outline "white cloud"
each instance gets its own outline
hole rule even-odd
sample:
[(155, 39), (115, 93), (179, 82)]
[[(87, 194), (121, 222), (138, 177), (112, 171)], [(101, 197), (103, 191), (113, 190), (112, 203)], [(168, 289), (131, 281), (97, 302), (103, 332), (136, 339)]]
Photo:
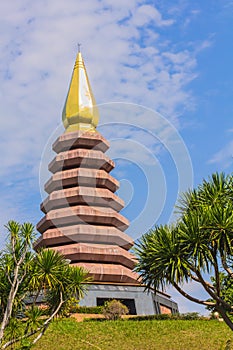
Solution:
[[(2, 136), (0, 144), (3, 148), (7, 139), (8, 145), (5, 151), (6, 155), (2, 165), (3, 173), (6, 173), (11, 166), (18, 166), (23, 162), (33, 165), (34, 162), (38, 162), (43, 146), (54, 127), (58, 125), (70, 78), (76, 49), (75, 45), (79, 41), (83, 43), (83, 53), (96, 98), (98, 102), (119, 101), (136, 102), (154, 108), (167, 115), (169, 119), (177, 123), (180, 108), (191, 108), (193, 101), (185, 86), (196, 77), (195, 68), (196, 60), (191, 51), (172, 52), (172, 45), (160, 49), (159, 33), (151, 25), (151, 20), (157, 27), (173, 25), (174, 19), (165, 19), (155, 6), (145, 5), (142, 1), (120, 2), (90, 0), (77, 4), (76, 0), (60, 1), (53, 1), (42, 0), (35, 2), (25, 0), (20, 3), (1, 2), (0, 9), (2, 20), (0, 26), (0, 37), (1, 49), (0, 72), (1, 93), (0, 98), (0, 112), (3, 117), (1, 126)], [(140, 42), (147, 32), (146, 47), (141, 48)], [(142, 28), (137, 28), (136, 23), (142, 25)]]
[(153, 6), (149, 5), (143, 5), (138, 7), (133, 15), (133, 24), (137, 26), (143, 26), (151, 22), (160, 27), (161, 26), (169, 26), (173, 24), (175, 20), (171, 19), (166, 20), (162, 19), (161, 13)]
[[(39, 193), (38, 184), (38, 170), (44, 146), (55, 128), (60, 124), (62, 111), (74, 63), (78, 42), (82, 42), (82, 50), (95, 97), (98, 103), (107, 103), (111, 101), (131, 102), (149, 107), (162, 113), (179, 129), (179, 116), (184, 110), (193, 108), (194, 102), (193, 97), (187, 86), (197, 76), (196, 67), (196, 49), (190, 46), (177, 49), (175, 43), (161, 38), (160, 30), (176, 25), (173, 15), (160, 12), (154, 5), (149, 5), (144, 0), (119, 1), (105, 0), (87, 0), (82, 2), (75, 0), (41, 0), (35, 1), (23, 0), (19, 2), (0, 2), (0, 57), (0, 109), (1, 117), (0, 146), (4, 153), (1, 162), (0, 175), (2, 179), (2, 187), (8, 190), (2, 192), (2, 204), (10, 215), (23, 218), (30, 197), (29, 214), (37, 213), (39, 202), (33, 202), (32, 194)], [(138, 123), (153, 132), (157, 130), (157, 135), (172, 148), (174, 139), (170, 130), (149, 113), (142, 114), (139, 109), (134, 115), (120, 111), (114, 118), (127, 123)], [(125, 131), (125, 138), (138, 140), (157, 155), (161, 149), (157, 142), (152, 141), (141, 132), (130, 129), (132, 133)], [(143, 151), (136, 154), (132, 146), (127, 151), (128, 158), (150, 161)], [(111, 113), (101, 117), (101, 122), (113, 121)], [(182, 157), (178, 157), (178, 166), (183, 168)], [(179, 147), (175, 147), (177, 156), (180, 151)], [(118, 150), (122, 154), (126, 151), (122, 148)], [(7, 182), (11, 183), (11, 187), (5, 187)], [(2, 221), (9, 216), (4, 214)]]
[[(233, 141), (231, 141), (216, 153), (213, 156), (209, 161), (209, 163), (213, 164), (217, 164), (222, 166), (222, 167), (226, 169), (233, 165)], [(228, 131), (232, 132), (231, 130)]]

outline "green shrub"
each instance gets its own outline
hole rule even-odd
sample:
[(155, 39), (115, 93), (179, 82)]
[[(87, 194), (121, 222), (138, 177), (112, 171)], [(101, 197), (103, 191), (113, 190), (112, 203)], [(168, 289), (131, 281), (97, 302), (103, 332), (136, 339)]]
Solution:
[(127, 307), (118, 300), (112, 299), (114, 300), (108, 301), (106, 302), (103, 309), (103, 313), (106, 319), (111, 320), (115, 320), (120, 319), (122, 315), (125, 315), (129, 313), (129, 311)]
[(154, 320), (203, 320), (201, 319), (205, 320), (209, 319), (203, 316), (202, 316), (195, 312), (191, 312), (193, 313), (189, 313), (179, 314), (180, 313), (174, 314), (165, 314), (147, 315), (140, 315), (129, 319), (135, 321)]
[(101, 306), (95, 306), (91, 307), (85, 306), (74, 306), (76, 307), (72, 307), (71, 311), (72, 313), (76, 313), (93, 314), (102, 314), (103, 312), (103, 307)]
[(140, 315), (130, 318), (130, 320), (135, 321), (153, 320), (165, 320), (172, 319), (172, 315), (166, 314), (158, 314), (154, 315)]
[(190, 313), (178, 314), (179, 315), (179, 319), (190, 320), (197, 320), (201, 318), (200, 314), (197, 312), (188, 312)]

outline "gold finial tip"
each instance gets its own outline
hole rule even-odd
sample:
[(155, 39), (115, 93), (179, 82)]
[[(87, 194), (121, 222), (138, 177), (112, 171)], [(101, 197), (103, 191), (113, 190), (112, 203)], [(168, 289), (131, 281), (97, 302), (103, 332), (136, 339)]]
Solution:
[(81, 43), (78, 43), (78, 53), (82, 52), (81, 51)]
[(95, 131), (98, 123), (99, 115), (95, 100), (89, 81), (83, 59), (81, 54), (80, 49), (81, 44), (78, 44), (78, 52), (69, 88), (62, 116), (63, 122), (67, 132), (70, 132), (76, 130)]

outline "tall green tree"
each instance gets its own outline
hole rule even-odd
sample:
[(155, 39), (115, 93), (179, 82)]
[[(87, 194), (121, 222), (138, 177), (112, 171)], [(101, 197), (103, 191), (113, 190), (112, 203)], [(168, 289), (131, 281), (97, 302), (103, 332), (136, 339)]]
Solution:
[[(142, 237), (136, 248), (136, 252), (138, 257), (138, 264), (136, 270), (141, 274), (142, 282), (149, 288), (158, 289), (170, 285), (174, 286), (183, 296), (192, 301), (213, 308), (219, 312), (228, 326), (233, 330), (233, 324), (228, 313), (233, 311), (233, 306), (229, 299), (225, 299), (225, 292), (222, 287), (221, 276), (222, 270), (226, 273), (229, 279), (233, 279), (232, 252), (233, 254), (233, 177), (229, 175), (215, 173), (208, 180), (204, 180), (196, 189), (189, 191), (182, 196), (179, 202), (178, 209), (180, 217), (176, 224), (169, 226), (157, 226)], [(190, 282), (193, 281), (198, 282), (209, 295), (211, 300), (202, 300), (186, 292), (183, 287), (184, 282)], [(213, 284), (210, 278), (206, 278), (206, 276), (212, 276), (215, 282)]]
[[(63, 256), (56, 252), (48, 249), (33, 253), (32, 248), (32, 244), (35, 236), (33, 224), (28, 223), (20, 224), (14, 221), (10, 221), (6, 226), (9, 234), (7, 244), (5, 250), (1, 252), (0, 259), (0, 316), (1, 320), (0, 333), (0, 349), (5, 349), (14, 344), (32, 338), (31, 342), (27, 342), (27, 346), (34, 344), (42, 337), (54, 317), (58, 314), (62, 307), (72, 299), (79, 300), (82, 298), (86, 290), (86, 283), (90, 280), (87, 271), (80, 267), (71, 267), (68, 262)], [(47, 308), (47, 316), (42, 318), (43, 311), (36, 305), (42, 301)], [(30, 299), (30, 306), (25, 307), (25, 301)], [(51, 293), (55, 297), (51, 303)], [(23, 325), (19, 315), (23, 315)]]

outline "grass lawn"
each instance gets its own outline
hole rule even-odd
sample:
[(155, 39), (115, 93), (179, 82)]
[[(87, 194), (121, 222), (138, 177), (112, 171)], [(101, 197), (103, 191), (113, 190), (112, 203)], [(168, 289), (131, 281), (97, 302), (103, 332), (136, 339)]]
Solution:
[(33, 349), (38, 350), (44, 349), (49, 350), (88, 350), (92, 349), (111, 350), (203, 350), (225, 350), (226, 340), (231, 339), (233, 350), (233, 334), (223, 322), (219, 322), (214, 320), (210, 321), (197, 320), (193, 321), (183, 320), (152, 320), (134, 321), (130, 320), (114, 321), (105, 321), (77, 322), (72, 319), (65, 319), (54, 321), (47, 331), (45, 335)]

